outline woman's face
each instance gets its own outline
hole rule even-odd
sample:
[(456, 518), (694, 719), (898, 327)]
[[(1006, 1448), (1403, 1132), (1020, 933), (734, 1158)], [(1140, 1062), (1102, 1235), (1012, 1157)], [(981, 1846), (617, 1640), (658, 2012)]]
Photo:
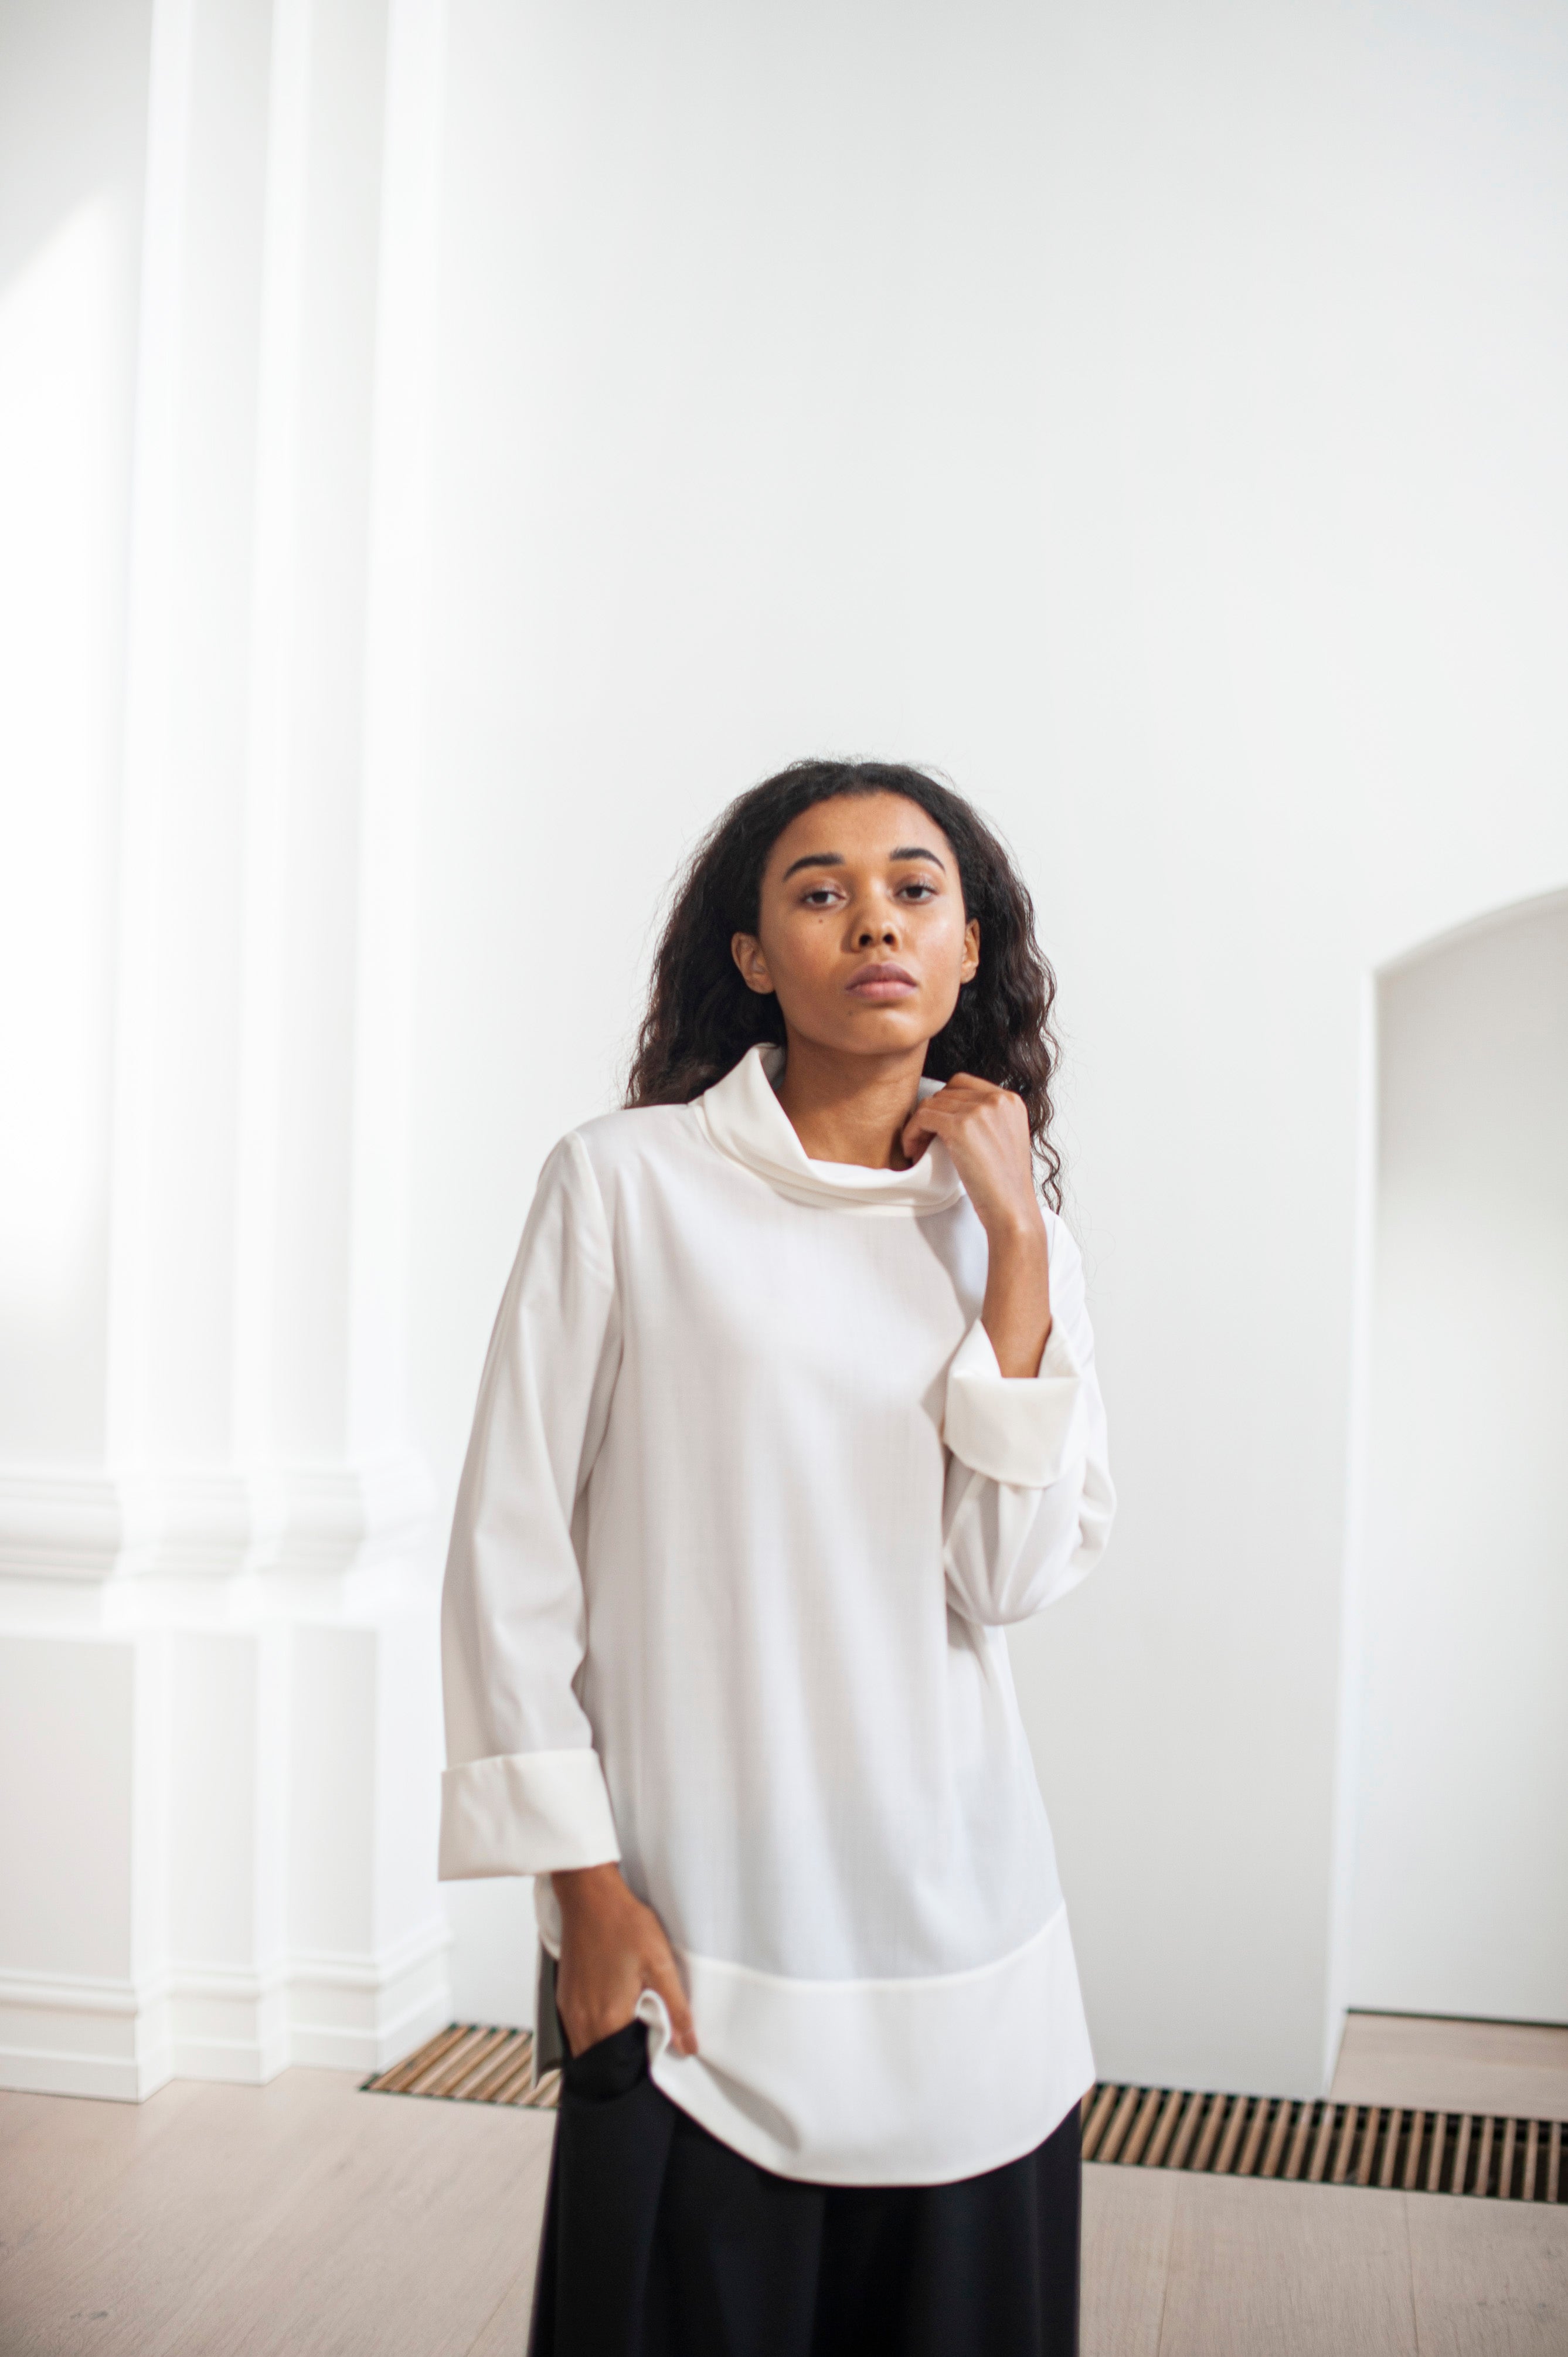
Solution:
[(742, 975), (754, 991), (777, 994), (789, 1034), (837, 1051), (885, 1055), (920, 1048), (949, 1022), (961, 987), (978, 970), (979, 922), (965, 916), (957, 861), (945, 834), (918, 803), (889, 793), (825, 800), (792, 821), (771, 847), (760, 889), (757, 934), (735, 934), (731, 947)]

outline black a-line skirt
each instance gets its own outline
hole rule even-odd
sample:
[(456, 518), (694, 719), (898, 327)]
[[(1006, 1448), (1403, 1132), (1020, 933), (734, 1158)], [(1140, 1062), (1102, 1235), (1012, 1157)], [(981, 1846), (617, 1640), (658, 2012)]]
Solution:
[(1078, 2106), (1036, 2150), (979, 2177), (932, 2186), (849, 2188), (794, 2182), (759, 2168), (712, 2136), (664, 2096), (648, 2075), (645, 2027), (637, 2022), (565, 2062), (536, 2285), (530, 2357), (1076, 2357), (1078, 2330), (1080, 2163)]

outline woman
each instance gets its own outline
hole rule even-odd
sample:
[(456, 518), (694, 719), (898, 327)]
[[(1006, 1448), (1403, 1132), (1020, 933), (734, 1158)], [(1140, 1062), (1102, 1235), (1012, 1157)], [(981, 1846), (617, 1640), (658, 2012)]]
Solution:
[(453, 1534), (443, 1619), (450, 1766), (444, 1783), (443, 1875), (532, 1874), (567, 2053), (533, 2323), (535, 2357), (1057, 2356), (1076, 2347), (1079, 2102), (1094, 2076), (1049, 1831), (1015, 1701), (1003, 1629), (1075, 1586), (1102, 1552), (1112, 1504), (1079, 1255), (1060, 1220), (1050, 1119), (1052, 977), (1033, 940), (1031, 902), (1001, 845), (960, 796), (915, 770), (810, 761), (766, 780), (726, 811), (688, 867), (660, 944), (625, 1109), (568, 1134), (547, 1161), (489, 1350)]

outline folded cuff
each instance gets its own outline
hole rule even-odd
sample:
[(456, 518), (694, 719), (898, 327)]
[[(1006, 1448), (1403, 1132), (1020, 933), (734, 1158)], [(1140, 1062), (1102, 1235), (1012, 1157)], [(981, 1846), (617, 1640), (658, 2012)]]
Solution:
[(444, 1771), (438, 1871), (441, 1879), (535, 1875), (614, 1862), (620, 1855), (600, 1761), (591, 1749), (488, 1757)]
[(945, 1445), (961, 1462), (985, 1477), (1014, 1487), (1043, 1489), (1058, 1480), (1080, 1450), (1080, 1377), (1059, 1322), (1054, 1324), (1036, 1375), (1032, 1378), (1004, 1378), (984, 1324), (976, 1319), (951, 1361), (948, 1376), (943, 1432)]

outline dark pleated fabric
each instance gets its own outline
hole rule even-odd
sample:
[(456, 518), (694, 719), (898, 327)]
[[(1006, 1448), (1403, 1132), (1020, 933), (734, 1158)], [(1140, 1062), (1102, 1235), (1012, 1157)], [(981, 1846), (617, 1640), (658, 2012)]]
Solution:
[(1077, 2357), (1080, 2171), (1078, 2109), (1034, 2152), (982, 2176), (940, 2185), (862, 2189), (797, 2183), (759, 2168), (714, 2138), (664, 2097), (648, 2076), (645, 2027), (637, 2022), (565, 2063), (539, 2265), (529, 2357)]

